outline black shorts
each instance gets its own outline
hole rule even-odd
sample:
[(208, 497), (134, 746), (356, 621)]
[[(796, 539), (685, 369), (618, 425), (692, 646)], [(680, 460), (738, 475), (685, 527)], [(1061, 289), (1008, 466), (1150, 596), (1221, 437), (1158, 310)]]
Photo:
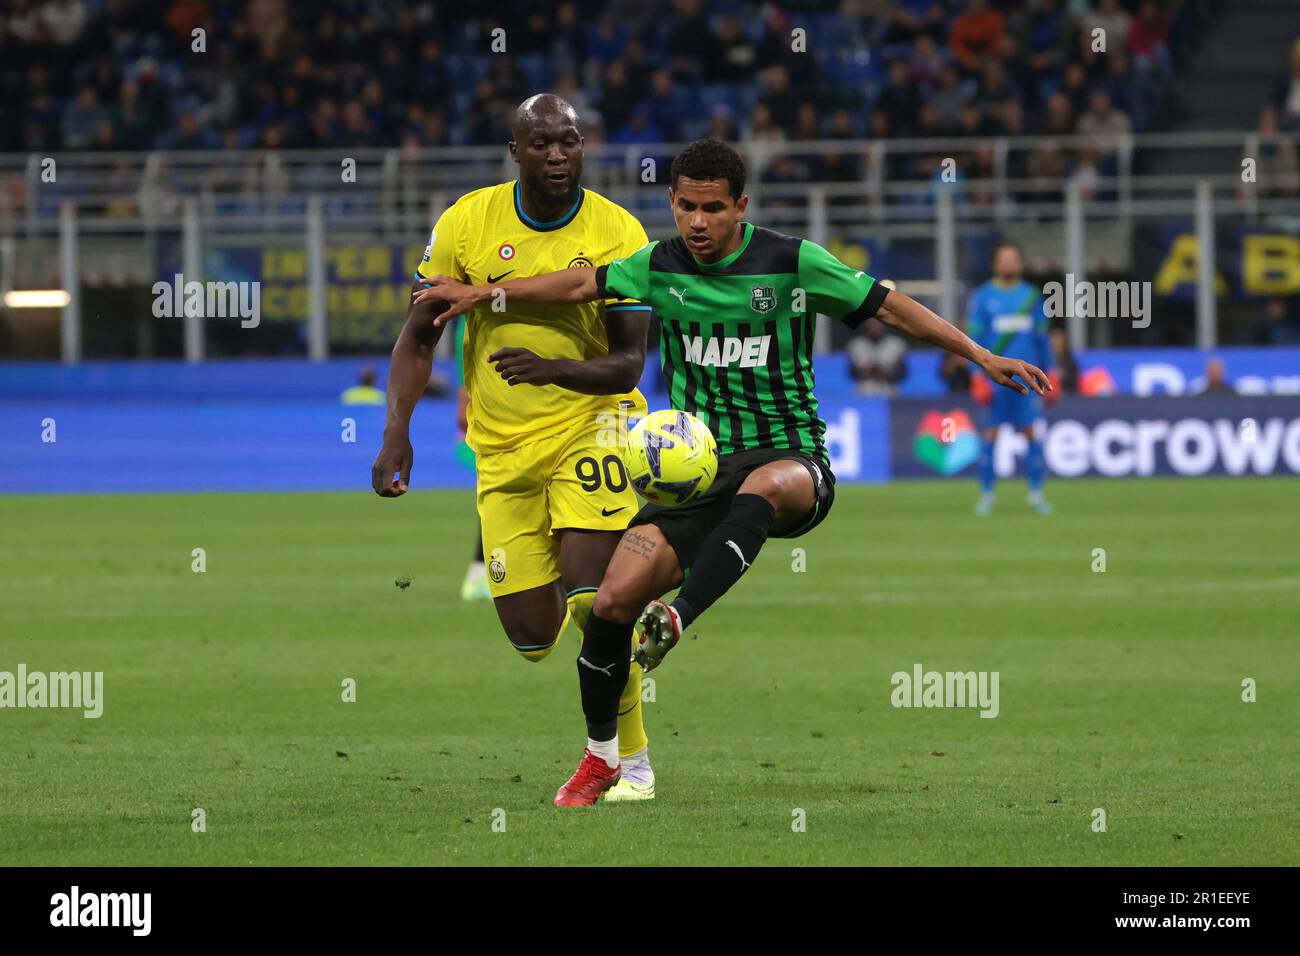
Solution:
[(677, 555), (680, 567), (685, 571), (692, 566), (703, 542), (726, 517), (733, 499), (749, 474), (761, 466), (780, 460), (795, 460), (805, 465), (814, 481), (816, 496), (813, 508), (793, 530), (770, 536), (781, 538), (797, 538), (815, 527), (825, 518), (833, 503), (835, 478), (828, 465), (818, 458), (790, 449), (759, 448), (719, 456), (718, 471), (714, 481), (707, 492), (679, 507), (666, 508), (647, 502), (629, 523), (629, 528), (644, 524), (652, 524), (659, 528)]

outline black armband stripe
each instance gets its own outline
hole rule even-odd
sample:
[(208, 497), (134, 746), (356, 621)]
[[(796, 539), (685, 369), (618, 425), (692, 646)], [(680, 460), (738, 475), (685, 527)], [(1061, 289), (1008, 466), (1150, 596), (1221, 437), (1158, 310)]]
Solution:
[(889, 290), (886, 286), (878, 282), (874, 282), (860, 305), (853, 311), (843, 316), (842, 321), (851, 327), (855, 329), (868, 319), (874, 317), (882, 305)]

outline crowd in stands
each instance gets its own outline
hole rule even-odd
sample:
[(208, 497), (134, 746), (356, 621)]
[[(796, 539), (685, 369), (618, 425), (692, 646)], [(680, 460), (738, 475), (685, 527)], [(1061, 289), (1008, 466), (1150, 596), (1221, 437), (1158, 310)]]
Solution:
[[(1073, 156), (1051, 145), (1021, 157), (1016, 174), (1051, 173), (1104, 161), (1119, 134), (1160, 128), (1177, 110), (1170, 79), (1203, 25), (1205, 2), (1141, 0), (793, 0), (786, 6), (726, 0), (563, 0), (559, 3), (366, 0), (9, 0), (0, 9), (0, 151), (190, 149), (498, 144), (508, 139), (508, 113), (529, 92), (558, 90), (580, 108), (589, 140), (619, 142), (681, 141), (710, 133), (734, 141), (1082, 133), (1097, 141), (1092, 155)], [(774, 179), (856, 178), (858, 157), (831, 157), (772, 170)], [(891, 175), (923, 179), (933, 175), (933, 157), (897, 157)], [(1294, 88), (1282, 99), (1288, 116), (1300, 107)]]

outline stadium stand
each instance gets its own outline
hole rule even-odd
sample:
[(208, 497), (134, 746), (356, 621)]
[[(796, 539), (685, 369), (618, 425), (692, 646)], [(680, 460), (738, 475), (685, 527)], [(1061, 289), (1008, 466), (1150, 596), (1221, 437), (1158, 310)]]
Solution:
[[(1190, 56), (1211, 15), (1208, 2), (1067, 4), (1064, 0), (966, 0), (853, 0), (770, 5), (692, 0), (616, 4), (499, 2), (487, 6), (462, 2), (357, 4), (348, 0), (256, 0), (14, 0), (0, 16), (0, 89), (13, 120), (0, 126), (0, 151), (206, 149), (495, 144), (505, 138), (502, 113), (533, 89), (568, 89), (611, 142), (673, 141), (705, 135), (718, 115), (730, 116), (748, 136), (867, 135), (875, 112), (885, 112), (892, 136), (1085, 131), (1094, 92), (1105, 91), (1117, 115), (1138, 132), (1166, 128), (1178, 111), (1171, 77)], [(806, 56), (791, 49), (790, 31), (796, 23), (818, 37)], [(1105, 29), (1111, 57), (1098, 56), (1090, 39), (1094, 28)], [(487, 52), (497, 28), (508, 30), (504, 55)], [(226, 38), (196, 50), (195, 29)], [(1053, 101), (1058, 92), (1068, 99), (1068, 110)], [(915, 163), (903, 171), (925, 175)]]

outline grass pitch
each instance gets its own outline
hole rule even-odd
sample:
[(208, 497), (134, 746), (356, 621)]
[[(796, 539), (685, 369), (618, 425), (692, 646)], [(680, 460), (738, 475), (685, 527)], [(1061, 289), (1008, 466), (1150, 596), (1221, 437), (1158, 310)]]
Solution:
[[(1300, 548), (1300, 486), (1293, 480), (1063, 481), (1048, 486), (1059, 513), (1045, 520), (1024, 509), (1022, 483), (1003, 483), (999, 513), (975, 519), (971, 483), (841, 487), (831, 518), (804, 540), (772, 541), (738, 587), (702, 619), (659, 671), (647, 716), (660, 795), (655, 802), (558, 811), (550, 799), (577, 762), (584, 739), (571, 636), (542, 664), (526, 664), (509, 649), (489, 605), (462, 606), (457, 595), (475, 527), (469, 494), (417, 491), (399, 502), (358, 493), (0, 498), (0, 669), (104, 671), (105, 710), (97, 721), (70, 710), (0, 710), (0, 864), (1300, 864)], [(927, 670), (1000, 672), (1000, 716), (982, 720), (973, 709), (894, 709), (890, 676), (919, 663)], [(1242, 702), (1242, 679), (1257, 680), (1257, 703)], [(193, 548), (206, 549), (206, 573), (192, 572)], [(355, 678), (357, 702), (342, 702), (341, 683)], [(193, 809), (206, 811), (206, 833), (192, 832)], [(1106, 811), (1106, 832), (1093, 832), (1096, 807)], [(805, 548), (806, 571), (797, 572), (793, 547)], [(1105, 549), (1105, 573), (1094, 572), (1096, 548)]]

